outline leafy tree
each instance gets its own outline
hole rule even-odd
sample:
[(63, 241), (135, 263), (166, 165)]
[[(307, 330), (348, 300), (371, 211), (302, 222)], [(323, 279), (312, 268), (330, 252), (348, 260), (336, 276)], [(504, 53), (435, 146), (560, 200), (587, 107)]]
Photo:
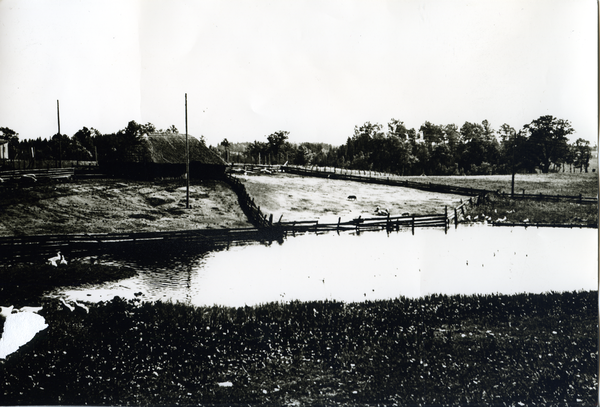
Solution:
[(281, 148), (285, 143), (288, 138), (289, 132), (280, 130), (267, 136), (268, 144), (268, 152), (274, 156), (274, 157), (278, 157)]
[(573, 159), (575, 168), (579, 168), (581, 173), (584, 169), (586, 173), (588, 172), (589, 162), (591, 158), (591, 154), (592, 150), (589, 141), (579, 138), (575, 142), (572, 150), (574, 154), (573, 155)]
[(0, 127), (0, 139), (8, 141), (9, 149), (13, 151), (11, 154), (9, 151), (9, 157), (15, 157), (19, 142), (18, 137), (18, 133), (11, 129), (7, 127)]
[(411, 169), (417, 158), (412, 153), (412, 141), (414, 141), (415, 132), (414, 129), (407, 130), (403, 122), (393, 119), (388, 124), (387, 143), (386, 148), (389, 152), (390, 156), (389, 170), (391, 173), (395, 173), (403, 175)]
[(100, 136), (100, 132), (94, 128), (88, 129), (87, 127), (83, 127), (83, 128), (77, 131), (73, 136), (72, 141), (74, 145), (77, 152), (77, 156), (73, 159), (88, 160), (94, 157), (94, 138)]
[(9, 141), (14, 140), (18, 140), (18, 133), (11, 129), (7, 127), (0, 127), (0, 139), (6, 140)]
[(494, 172), (499, 158), (499, 144), (488, 121), (484, 120), (482, 124), (465, 122), (460, 131), (461, 135), (460, 156), (460, 166), (466, 173), (477, 174), (482, 174)]
[(265, 158), (267, 154), (268, 148), (268, 144), (264, 142), (255, 141), (250, 143), (246, 151), (246, 153), (251, 160), (258, 163), (260, 158), (260, 161), (264, 163)]
[(525, 131), (528, 135), (528, 142), (532, 156), (536, 163), (543, 173), (548, 173), (552, 162), (556, 165), (564, 162), (568, 152), (568, 147), (567, 136), (575, 131), (567, 120), (557, 119), (550, 115), (546, 115), (539, 118), (524, 126)]

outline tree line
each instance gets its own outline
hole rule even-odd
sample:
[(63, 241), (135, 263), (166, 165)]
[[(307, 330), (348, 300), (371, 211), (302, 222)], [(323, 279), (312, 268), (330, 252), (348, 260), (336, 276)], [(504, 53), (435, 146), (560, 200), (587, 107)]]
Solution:
[[(218, 145), (211, 148), (229, 162), (307, 165), (385, 172), (401, 175), (463, 175), (523, 173), (573, 170), (588, 171), (592, 150), (589, 141), (579, 138), (571, 144), (566, 137), (575, 132), (568, 121), (550, 116), (542, 116), (517, 131), (506, 123), (495, 131), (486, 119), (481, 123), (466, 122), (459, 128), (455, 124), (439, 125), (427, 121), (418, 129), (408, 129), (401, 120), (391, 119), (385, 130), (381, 124), (368, 122), (354, 128), (354, 133), (340, 146), (323, 143), (308, 143), (293, 144), (288, 141), (289, 132), (281, 130), (266, 136), (266, 141), (231, 143), (225, 139)], [(0, 126), (0, 140), (8, 141), (10, 159), (33, 162), (70, 160), (75, 161), (97, 161), (101, 163), (125, 162), (140, 149), (144, 133), (179, 134), (174, 125), (165, 130), (157, 130), (153, 123), (141, 124), (131, 120), (125, 128), (111, 134), (101, 134), (97, 129), (84, 127), (70, 137), (64, 134), (56, 134), (49, 138), (20, 139), (14, 130)]]
[(0, 127), (0, 140), (8, 141), (10, 160), (30, 161), (33, 166), (36, 162), (83, 161), (96, 161), (100, 163), (126, 162), (131, 156), (136, 155), (141, 147), (144, 134), (160, 133), (165, 134), (178, 134), (177, 128), (173, 125), (165, 130), (157, 130), (153, 123), (141, 124), (131, 120), (126, 127), (114, 133), (104, 134), (93, 128), (84, 127), (78, 131), (71, 137), (65, 134), (55, 134), (49, 138), (19, 139), (18, 133), (8, 127)]
[(312, 165), (384, 172), (402, 175), (467, 175), (523, 173), (575, 170), (588, 172), (592, 151), (589, 141), (580, 138), (569, 144), (567, 136), (575, 132), (569, 122), (552, 116), (541, 116), (518, 131), (504, 123), (498, 130), (494, 130), (486, 119), (481, 123), (466, 122), (459, 128), (455, 124), (437, 125), (427, 121), (417, 130), (407, 128), (402, 121), (391, 119), (385, 130), (381, 124), (368, 122), (354, 128), (354, 133), (343, 145), (335, 147), (324, 143), (306, 143), (294, 144), (287, 142), (288, 131), (279, 131), (267, 136), (267, 142), (244, 143), (242, 148), (225, 140), (216, 148), (222, 152), (228, 152), (230, 161), (278, 164), (286, 162), (297, 165)]

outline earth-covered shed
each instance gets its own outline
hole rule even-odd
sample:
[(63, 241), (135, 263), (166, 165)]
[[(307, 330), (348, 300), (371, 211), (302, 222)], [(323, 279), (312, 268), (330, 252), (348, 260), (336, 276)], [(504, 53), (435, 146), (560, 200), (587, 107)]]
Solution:
[[(129, 155), (121, 170), (123, 175), (138, 178), (149, 179), (179, 177), (184, 177), (186, 172), (186, 138), (185, 134), (161, 133), (143, 134), (139, 145), (134, 154)], [(217, 179), (223, 177), (226, 167), (225, 161), (198, 139), (188, 134), (190, 173), (190, 179)]]

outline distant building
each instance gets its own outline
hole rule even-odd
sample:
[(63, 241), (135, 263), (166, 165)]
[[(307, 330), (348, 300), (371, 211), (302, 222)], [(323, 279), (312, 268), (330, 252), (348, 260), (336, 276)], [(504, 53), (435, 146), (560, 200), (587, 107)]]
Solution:
[[(165, 133), (144, 134), (141, 146), (122, 163), (115, 163), (111, 165), (113, 174), (126, 177), (149, 179), (173, 177), (185, 177), (186, 165), (186, 136), (181, 134)], [(226, 164), (219, 156), (196, 138), (188, 135), (190, 170), (190, 179), (218, 179), (224, 176)]]
[(7, 160), (9, 159), (8, 150), (8, 141), (6, 140), (0, 139), (0, 160)]

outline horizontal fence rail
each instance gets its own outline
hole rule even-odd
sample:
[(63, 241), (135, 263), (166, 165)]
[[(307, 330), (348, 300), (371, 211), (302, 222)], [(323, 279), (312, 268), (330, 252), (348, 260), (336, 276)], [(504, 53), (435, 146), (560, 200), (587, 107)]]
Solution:
[(492, 226), (503, 227), (501, 226), (510, 227), (541, 227), (564, 228), (598, 228), (598, 224), (567, 224), (545, 223), (521, 222), (491, 222)]
[(203, 244), (210, 246), (234, 245), (239, 243), (281, 240), (283, 236), (282, 231), (275, 229), (240, 228), (236, 229), (212, 229), (127, 233), (72, 234), (68, 235), (45, 235), (0, 237), (0, 258), (23, 259), (34, 257), (41, 258), (54, 254), (58, 251), (67, 251), (71, 253), (79, 253), (94, 252), (105, 249), (109, 250), (116, 247), (124, 248), (130, 245), (154, 243), (162, 244), (170, 242), (182, 243)]
[(17, 181), (21, 180), (24, 176), (33, 175), (37, 180), (48, 179), (71, 179), (74, 175), (74, 168), (51, 168), (47, 169), (40, 169), (18, 170), (14, 170), (0, 171), (0, 178), (5, 181)]
[[(366, 170), (364, 176), (344, 173), (343, 170), (320, 170), (317, 166), (309, 169), (295, 166), (283, 166), (280, 168), (286, 172), (299, 175), (348, 180), (370, 183), (397, 186), (443, 193), (450, 193), (459, 195), (474, 196), (480, 196), (499, 192), (483, 189), (462, 187), (426, 182), (419, 182), (397, 179), (388, 174), (374, 173), (375, 175), (368, 175)], [(523, 190), (523, 193), (513, 195), (502, 192), (499, 195), (505, 198), (529, 200), (552, 201), (556, 202), (563, 201), (574, 202), (582, 204), (598, 204), (598, 197), (583, 197), (581, 194), (576, 196), (563, 195), (533, 194), (526, 194)]]
[(576, 196), (562, 195), (551, 195), (539, 193), (540, 194), (526, 194), (525, 192), (519, 193), (521, 194), (516, 193), (512, 195), (502, 192), (500, 196), (509, 198), (517, 200), (533, 200), (555, 202), (565, 201), (568, 202), (573, 202), (581, 204), (598, 204), (598, 197), (584, 197), (580, 194)]
[(367, 183), (382, 184), (387, 185), (404, 187), (442, 193), (448, 193), (460, 195), (473, 196), (490, 193), (491, 191), (483, 189), (462, 187), (422, 182), (417, 182), (397, 179), (387, 176), (380, 176), (376, 177), (364, 175), (345, 174), (342, 172), (319, 171), (318, 169), (307, 169), (299, 167), (287, 166), (282, 166), (281, 169), (288, 173), (299, 175), (310, 176), (334, 179), (348, 180)]

